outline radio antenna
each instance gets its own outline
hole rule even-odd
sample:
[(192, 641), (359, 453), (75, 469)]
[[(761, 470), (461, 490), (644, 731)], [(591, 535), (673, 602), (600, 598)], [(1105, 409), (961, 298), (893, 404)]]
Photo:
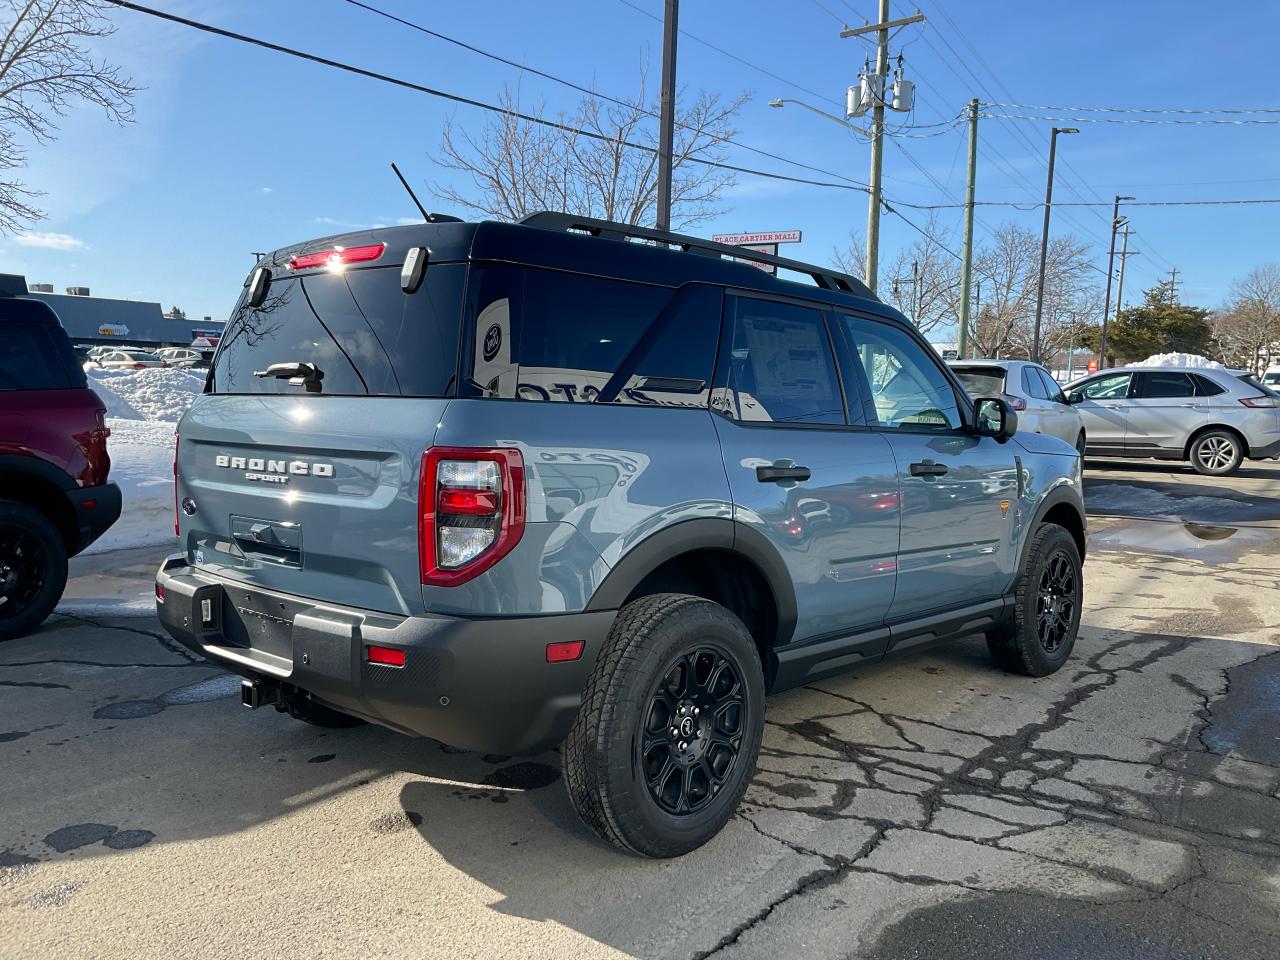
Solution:
[(391, 162), (390, 166), (426, 222), (430, 223), (433, 219), (420, 202), (413, 190), (399, 169), (395, 162)]

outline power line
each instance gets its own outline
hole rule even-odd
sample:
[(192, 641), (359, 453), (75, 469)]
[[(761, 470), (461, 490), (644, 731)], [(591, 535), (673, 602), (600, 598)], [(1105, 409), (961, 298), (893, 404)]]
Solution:
[(1280, 108), (1162, 108), (1116, 107), (1064, 106), (1038, 105), (1004, 102), (994, 102), (986, 105), (994, 107), (1039, 111), (1149, 114), (1208, 115), (1221, 114), (1280, 114)]
[[(1253, 118), (1233, 119), (1163, 119), (1077, 116), (1038, 116), (1026, 114), (1013, 114), (994, 112), (988, 112), (980, 115), (985, 118), (1045, 122), (1100, 123), (1122, 125), (1235, 126), (1280, 125), (1280, 119)], [(985, 102), (983, 106), (994, 106)]]
[[(565, 86), (594, 98), (640, 112), (649, 117), (659, 118), (659, 114), (638, 104), (596, 91), (548, 72), (499, 55), (401, 17), (359, 0), (344, 0), (349, 4), (409, 28), (457, 46), (476, 54)], [(804, 169), (845, 180), (855, 185), (864, 186), (861, 182), (838, 173), (792, 159), (726, 137), (716, 139), (748, 151)], [(676, 125), (688, 130), (694, 128), (677, 120)]]
[[(681, 28), (679, 34), (738, 63), (763, 74), (788, 86), (830, 103), (836, 103), (843, 107), (843, 103), (773, 73), (755, 63), (751, 62)], [(617, 0), (621, 3), (649, 19), (662, 23), (662, 18), (628, 0)]]
[[(268, 41), (123, 0), (111, 0), (118, 6), (205, 32), (340, 70), (460, 104), (511, 117), (603, 142), (618, 143), (629, 148), (656, 154), (656, 147), (625, 141), (556, 121), (430, 87)], [(834, 183), (745, 167), (688, 155), (687, 162), (738, 173), (809, 185), (846, 189), (866, 193), (867, 187), (851, 180), (847, 183)]]

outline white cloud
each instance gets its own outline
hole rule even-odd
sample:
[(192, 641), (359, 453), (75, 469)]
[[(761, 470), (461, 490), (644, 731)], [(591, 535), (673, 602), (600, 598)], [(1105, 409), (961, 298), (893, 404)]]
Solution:
[(258, 188), (258, 192), (264, 194), (269, 194), (273, 192), (273, 188), (269, 186), (262, 186)]
[(65, 251), (84, 249), (85, 245), (84, 241), (69, 234), (50, 232), (33, 232), (27, 234), (19, 235), (14, 238), (17, 243), (23, 246)]

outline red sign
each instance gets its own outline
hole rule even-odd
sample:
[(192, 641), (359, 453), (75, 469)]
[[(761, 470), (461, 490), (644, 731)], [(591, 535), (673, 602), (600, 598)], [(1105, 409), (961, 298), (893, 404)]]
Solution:
[(1099, 368), (1098, 360), (1094, 359), (1089, 361), (1087, 365), (1087, 369), (1088, 373), (1092, 374), (1097, 372)]

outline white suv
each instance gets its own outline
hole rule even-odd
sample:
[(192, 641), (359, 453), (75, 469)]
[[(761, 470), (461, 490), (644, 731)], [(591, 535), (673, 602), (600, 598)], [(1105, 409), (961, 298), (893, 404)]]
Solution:
[(1048, 371), (1038, 364), (1019, 360), (956, 360), (947, 362), (969, 394), (975, 398), (1002, 394), (1018, 413), (1020, 431), (1040, 433), (1058, 437), (1075, 447), (1083, 456), (1086, 440), (1086, 429), (1080, 413), (1070, 403), (1057, 382)]
[(1066, 393), (1084, 419), (1088, 455), (1187, 460), (1198, 473), (1221, 476), (1235, 472), (1243, 460), (1280, 457), (1280, 396), (1249, 374), (1240, 375), (1224, 368), (1135, 367), (1106, 370), (1068, 384)]

